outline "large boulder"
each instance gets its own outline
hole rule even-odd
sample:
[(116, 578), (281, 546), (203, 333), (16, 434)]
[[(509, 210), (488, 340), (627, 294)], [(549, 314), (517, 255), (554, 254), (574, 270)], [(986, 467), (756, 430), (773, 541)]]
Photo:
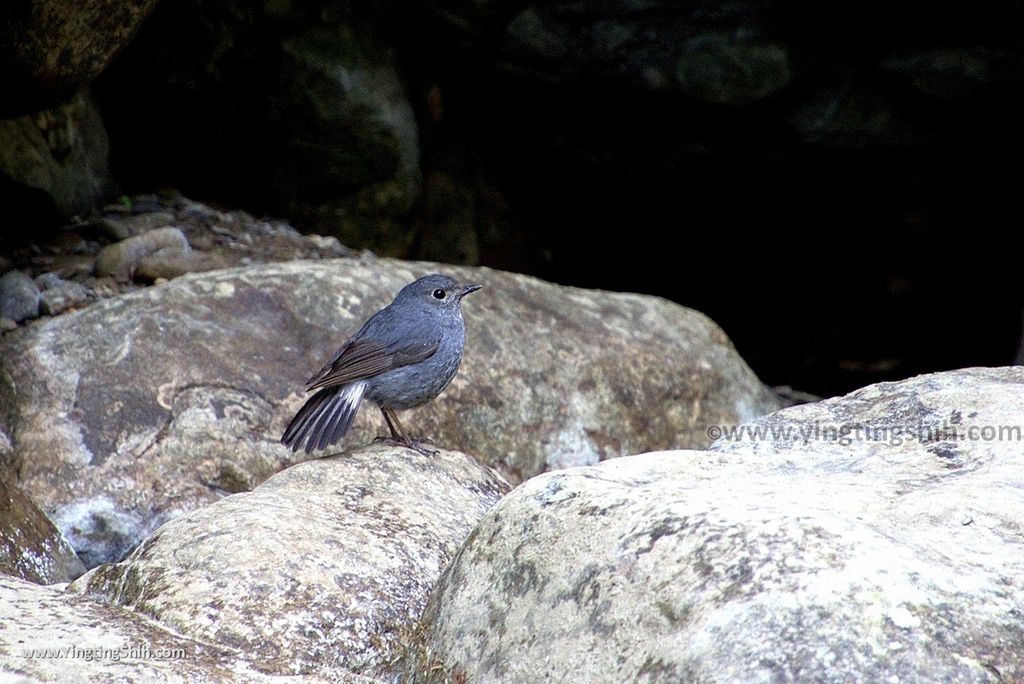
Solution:
[[(871, 385), (844, 396), (780, 410), (747, 424), (709, 426), (709, 435), (715, 438), (710, 451), (751, 453), (801, 463), (801, 469), (817, 468), (824, 472), (867, 471), (892, 477), (921, 475), (917, 459), (927, 453), (947, 470), (969, 472), (983, 466), (997, 466), (993, 461), (1008, 456), (1013, 463), (1016, 449), (1024, 440), (1024, 429), (1018, 408), (1024, 395), (1024, 367), (999, 368), (973, 368), (922, 375), (907, 380)], [(815, 454), (814, 458), (803, 459), (806, 452)]]
[(333, 679), (349, 674), (384, 676), (401, 643), (409, 640), (432, 587), (452, 556), (485, 512), (510, 488), (501, 476), (463, 453), (443, 451), (429, 458), (408, 449), (377, 446), (296, 465), (266, 481), (252, 492), (238, 494), (177, 519), (160, 529), (122, 563), (96, 568), (70, 588), (141, 612), (178, 634), (241, 651), (260, 661), (262, 671), (277, 674), (316, 674)]
[[(161, 629), (145, 618), (121, 608), (99, 604), (84, 598), (67, 594), (59, 588), (41, 586), (0, 574), (0, 677), (0, 681), (16, 683), (39, 682), (232, 682), (247, 683), (280, 682), (280, 678), (266, 674), (254, 666), (254, 659), (240, 655), (230, 649), (184, 638)], [(356, 683), (368, 681), (353, 676), (340, 681)], [(302, 682), (324, 682), (329, 680), (310, 676)]]
[(112, 58), (131, 38), (141, 23), (156, 4), (158, 0), (84, 0), (71, 4), (58, 0), (31, 0), (5, 6), (0, 13), (0, 117), (18, 116), (51, 107), (69, 98), (96, 77)]
[(985, 440), (989, 426), (1019, 426), (1024, 398), (1024, 369), (996, 369), (953, 372), (869, 388), (844, 398), (780, 412), (761, 421), (766, 425), (824, 429), (833, 420), (904, 429), (949, 422), (966, 437), (950, 449), (926, 443), (855, 440), (844, 446), (819, 439), (797, 449), (765, 439), (756, 451), (745, 445), (722, 453), (685, 451), (649, 454), (538, 476), (516, 489), (484, 518), (442, 577), (424, 616), (421, 642), (408, 656), (406, 673), (420, 681), (443, 674), (456, 681), (490, 682), (544, 679), (601, 682), (638, 681), (909, 681), (998, 682), (1024, 679), (1024, 627), (1019, 616), (1024, 597), (1024, 541), (1020, 533), (1024, 462), (1019, 439)]
[[(165, 284), (95, 303), (86, 308), (19, 329), (0, 338), (0, 431), (13, 437), (5, 465), (56, 523), (88, 566), (121, 558), (162, 522), (233, 492), (246, 491), (297, 458), (277, 442), (285, 426), (304, 400), (303, 383), (363, 321), (416, 276), (444, 267), (369, 258), (313, 262), (289, 262), (187, 275)], [(414, 434), (477, 455), (515, 481), (551, 468), (580, 465), (644, 450), (707, 446), (706, 425), (747, 421), (777, 408), (777, 401), (748, 368), (719, 328), (705, 316), (658, 298), (565, 288), (524, 276), (481, 269), (449, 269), (460, 278), (482, 282), (486, 289), (464, 305), (469, 339), (463, 367), (450, 388), (434, 403), (409, 415), (405, 427)], [(378, 412), (367, 406), (361, 411), (347, 444), (363, 444), (384, 429)]]
[(76, 578), (84, 572), (83, 564), (70, 546), (53, 524), (26, 495), (16, 487), (0, 479), (0, 574), (12, 575), (28, 581), (44, 584), (67, 582)]

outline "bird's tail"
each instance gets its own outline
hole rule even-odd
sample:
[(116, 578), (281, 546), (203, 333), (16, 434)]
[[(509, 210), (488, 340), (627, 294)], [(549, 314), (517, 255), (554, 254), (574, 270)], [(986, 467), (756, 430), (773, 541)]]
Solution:
[(366, 387), (366, 381), (358, 381), (347, 385), (326, 387), (318, 391), (303, 405), (284, 432), (281, 442), (293, 451), (297, 451), (305, 440), (305, 453), (335, 444), (343, 437), (351, 425), (361, 403)]

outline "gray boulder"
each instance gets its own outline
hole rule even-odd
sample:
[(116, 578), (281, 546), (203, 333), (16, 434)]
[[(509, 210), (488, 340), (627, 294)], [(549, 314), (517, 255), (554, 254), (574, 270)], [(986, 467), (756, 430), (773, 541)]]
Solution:
[(19, 322), (38, 316), (40, 307), (40, 291), (32, 278), (20, 271), (12, 270), (0, 277), (0, 317), (7, 318)]
[[(1024, 367), (962, 369), (918, 376), (907, 380), (871, 385), (844, 396), (780, 410), (743, 426), (719, 426), (718, 432), (709, 428), (709, 433), (715, 437), (711, 451), (751, 453), (786, 459), (804, 469), (818, 468), (824, 472), (870, 472), (890, 477), (919, 476), (918, 459), (928, 454), (947, 470), (971, 470), (1007, 457), (1014, 462), (1017, 447), (1024, 442), (1024, 427), (1017, 409), (1024, 396)], [(803, 459), (804, 453), (815, 453), (815, 458)]]
[(12, 575), (38, 584), (49, 584), (67, 582), (80, 576), (86, 570), (74, 551), (53, 524), (24, 493), (14, 486), (0, 479), (0, 574)]
[(781, 411), (754, 424), (800, 430), (850, 424), (906, 429), (951, 424), (966, 436), (953, 442), (854, 440), (845, 445), (826, 440), (773, 444), (773, 437), (722, 451), (654, 453), (538, 476), (515, 490), (486, 515), (439, 582), (424, 617), (422, 639), (406, 660), (409, 680), (433, 681), (441, 675), (474, 682), (561, 680), (600, 682), (869, 681), (1002, 682), (1024, 679), (1024, 629), (1019, 612), (1024, 600), (1024, 543), (1020, 531), (1024, 483), (1024, 462), (1019, 439), (984, 440), (987, 426), (1019, 426), (1024, 390), (1023, 369), (987, 369), (952, 372), (870, 387), (843, 398)]
[[(261, 671), (252, 659), (238, 654), (229, 648), (213, 646), (178, 636), (154, 626), (151, 621), (124, 609), (100, 604), (66, 593), (59, 588), (41, 586), (0, 574), (0, 677), (0, 681), (20, 684), (30, 682), (232, 682), (262, 684), (281, 680)], [(313, 676), (302, 678), (303, 682), (324, 682), (328, 680)], [(352, 677), (339, 681), (357, 683), (369, 680)]]
[[(277, 443), (284, 427), (304, 401), (303, 382), (366, 318), (415, 277), (443, 266), (369, 259), (282, 263), (188, 275), (5, 334), (0, 340), (0, 430), (14, 437), (6, 468), (18, 471), (21, 485), (52, 518), (88, 566), (120, 559), (162, 522), (233, 492), (246, 491), (298, 458)], [(515, 482), (550, 468), (587, 464), (639, 451), (676, 447), (706, 447), (706, 425), (747, 421), (777, 408), (777, 399), (761, 385), (718, 327), (703, 315), (657, 298), (565, 288), (524, 276), (481, 269), (449, 269), (460, 278), (484, 282), (486, 289), (466, 305), (468, 345), (463, 367), (453, 383), (436, 402), (408, 414), (406, 429), (444, 446), (474, 453)], [(364, 407), (346, 444), (362, 444), (384, 430), (378, 411)]]
[(429, 458), (404, 448), (375, 446), (293, 466), (249, 492), (235, 495), (166, 524), (122, 563), (98, 567), (69, 588), (136, 610), (178, 634), (241, 651), (260, 661), (262, 671), (276, 674), (316, 674), (330, 679), (352, 673), (383, 677), (402, 642), (409, 640), (431, 589), (448, 561), (481, 517), (510, 488), (502, 477), (463, 453), (443, 451)]

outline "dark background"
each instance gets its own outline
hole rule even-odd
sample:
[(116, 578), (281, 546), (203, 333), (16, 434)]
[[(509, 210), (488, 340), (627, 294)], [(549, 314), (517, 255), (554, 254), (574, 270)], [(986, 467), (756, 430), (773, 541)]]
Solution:
[[(1022, 3), (736, 2), (566, 2), (218, 3), (162, 2), (92, 86), (109, 135), (113, 175), (125, 193), (170, 187), (196, 199), (287, 219), (301, 230), (337, 235), (345, 245), (385, 254), (513, 269), (565, 284), (656, 294), (700, 310), (721, 325), (763, 381), (827, 396), (932, 370), (1013, 363), (1021, 335), (1022, 298), (1018, 275), (1024, 73)], [(376, 68), (391, 75), (414, 118), (416, 149), (393, 141), (393, 127), (369, 125), (380, 99), (354, 97)], [(351, 76), (354, 89), (338, 97), (336, 84)]]

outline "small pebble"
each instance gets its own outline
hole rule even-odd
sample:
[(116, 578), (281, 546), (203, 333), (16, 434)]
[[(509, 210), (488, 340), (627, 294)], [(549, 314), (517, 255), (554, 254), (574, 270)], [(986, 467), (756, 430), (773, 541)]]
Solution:
[(91, 224), (99, 234), (107, 237), (112, 240), (118, 241), (126, 239), (130, 237), (134, 234), (130, 226), (120, 218), (104, 217), (100, 217)]
[(166, 211), (157, 211), (133, 216), (124, 220), (134, 234), (143, 233), (152, 230), (172, 225), (176, 222), (176, 218), (174, 214)]
[(187, 273), (213, 270), (227, 265), (223, 257), (217, 254), (195, 250), (182, 250), (178, 248), (164, 248), (140, 261), (136, 270), (136, 279), (143, 282), (155, 282), (162, 279), (171, 279)]
[(12, 270), (0, 277), (0, 317), (8, 318), (18, 322), (38, 317), (40, 305), (40, 290), (29, 276), (17, 270)]
[(46, 270), (58, 273), (63, 280), (73, 279), (78, 280), (93, 273), (95, 254), (98, 249), (94, 246), (91, 254), (59, 254), (52, 257)]
[(58, 284), (42, 291), (40, 309), (44, 315), (55, 316), (69, 309), (75, 308), (93, 299), (94, 295), (90, 290), (81, 284), (76, 282), (60, 280)]
[(176, 248), (183, 251), (189, 250), (189, 243), (180, 229), (172, 227), (164, 227), (140, 234), (107, 246), (97, 256), (95, 266), (96, 276), (109, 276), (122, 280), (128, 280), (134, 273), (140, 261), (164, 248)]
[(116, 295), (120, 292), (120, 287), (116, 280), (108, 276), (95, 278), (88, 283), (98, 297), (108, 297)]
[(159, 199), (155, 194), (136, 195), (132, 199), (132, 213), (137, 215), (163, 211), (165, 208)]
[(8, 332), (17, 328), (18, 326), (17, 322), (9, 318), (4, 317), (0, 317), (0, 333), (4, 332)]
[(48, 272), (38, 275), (34, 280), (36, 286), (42, 291), (58, 286), (63, 282), (64, 282), (57, 273), (52, 272)]
[(108, 214), (115, 214), (126, 215), (131, 213), (131, 207), (127, 204), (115, 203), (106, 205), (102, 209), (103, 213)]
[(83, 237), (78, 233), (73, 231), (62, 231), (49, 237), (44, 244), (45, 250), (54, 253), (83, 253), (87, 248), (87, 244)]

